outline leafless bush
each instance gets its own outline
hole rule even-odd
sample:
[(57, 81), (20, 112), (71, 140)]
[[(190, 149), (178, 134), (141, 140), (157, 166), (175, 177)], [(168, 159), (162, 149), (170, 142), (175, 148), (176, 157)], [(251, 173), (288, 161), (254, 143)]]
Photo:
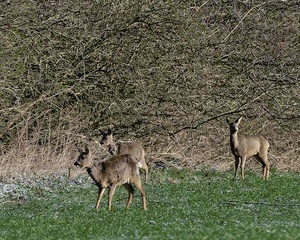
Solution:
[(72, 152), (72, 144), (82, 136), (97, 140), (99, 128), (113, 127), (118, 139), (142, 140), (146, 148), (150, 162), (162, 160), (180, 167), (211, 167), (219, 170), (231, 168), (231, 157), (229, 151), (228, 132), (224, 117), (228, 115), (243, 115), (248, 122), (241, 131), (245, 133), (259, 133), (266, 136), (271, 142), (271, 161), (277, 169), (299, 170), (299, 27), (298, 4), (296, 0), (263, 2), (257, 1), (146, 1), (106, 1), (1, 1), (0, 25), (1, 53), (0, 64), (0, 88), (1, 168), (5, 169), (12, 164), (18, 163), (21, 167), (26, 161), (30, 169), (59, 168), (52, 161), (57, 162), (65, 161)]

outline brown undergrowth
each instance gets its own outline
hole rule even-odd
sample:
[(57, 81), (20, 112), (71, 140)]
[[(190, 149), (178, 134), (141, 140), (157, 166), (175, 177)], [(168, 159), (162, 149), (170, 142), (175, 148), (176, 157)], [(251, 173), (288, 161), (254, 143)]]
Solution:
[[(240, 134), (261, 134), (270, 140), (271, 178), (273, 169), (284, 171), (299, 171), (300, 87), (299, 27), (299, 0), (279, 1), (222, 1), (218, 0), (204, 1), (105, 1), (29, 1), (0, 1), (0, 175), (6, 179), (21, 175), (42, 175), (52, 171), (64, 171), (66, 175), (76, 156), (75, 142), (87, 142), (101, 159), (109, 156), (93, 141), (99, 138), (99, 129), (113, 128), (117, 141), (135, 140), (141, 142), (145, 147), (150, 168), (168, 167), (225, 171), (233, 168), (233, 158), (230, 153), (228, 127), (224, 118), (235, 119), (242, 115), (244, 120), (240, 128)], [(261, 168), (253, 159), (246, 164), (246, 170)]]
[[(160, 139), (156, 139), (155, 145), (151, 146), (151, 142), (145, 143), (146, 155), (146, 159), (151, 170), (160, 169), (167, 169), (174, 168), (180, 170), (186, 169), (204, 171), (233, 171), (234, 165), (234, 159), (230, 151), (228, 131), (225, 124), (222, 129), (218, 129), (219, 136), (217, 132), (202, 134), (197, 131), (188, 132), (183, 132), (179, 134), (174, 138)], [(16, 178), (21, 177), (42, 177), (45, 175), (57, 172), (65, 174), (66, 178), (74, 179), (79, 174), (84, 172), (72, 165), (78, 156), (78, 152), (75, 146), (76, 141), (83, 146), (86, 144), (90, 147), (93, 157), (98, 161), (102, 161), (110, 157), (109, 153), (101, 146), (96, 141), (100, 139), (100, 134), (98, 138), (78, 137), (75, 138), (67, 137), (64, 145), (56, 148), (47, 145), (43, 146), (24, 140), (20, 139), (18, 143), (10, 148), (9, 150), (0, 156), (0, 178), (4, 181), (11, 181)], [(295, 143), (285, 142), (274, 134), (273, 138), (269, 138), (271, 144), (269, 152), (269, 159), (271, 163), (271, 172), (275, 170), (282, 171), (291, 171), (296, 172), (300, 171), (299, 150)], [(252, 170), (258, 171), (262, 170), (260, 165), (253, 157), (246, 162), (246, 171)], [(127, 141), (129, 140), (142, 141), (138, 139), (132, 139), (124, 137), (123, 139)]]

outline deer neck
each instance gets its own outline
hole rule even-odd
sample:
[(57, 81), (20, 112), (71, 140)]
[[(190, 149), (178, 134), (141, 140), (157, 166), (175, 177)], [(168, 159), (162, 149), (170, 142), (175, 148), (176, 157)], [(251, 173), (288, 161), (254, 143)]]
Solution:
[(237, 132), (230, 134), (230, 144), (232, 153), (235, 155), (237, 154), (237, 151), (236, 151), (238, 147), (239, 144)]
[(87, 171), (89, 175), (93, 180), (95, 183), (99, 183), (100, 181), (100, 175), (101, 169), (97, 169), (99, 168), (93, 163), (90, 167), (87, 168)]
[(118, 153), (119, 146), (114, 142), (112, 141), (110, 145), (108, 146), (108, 150), (111, 155), (117, 155)]

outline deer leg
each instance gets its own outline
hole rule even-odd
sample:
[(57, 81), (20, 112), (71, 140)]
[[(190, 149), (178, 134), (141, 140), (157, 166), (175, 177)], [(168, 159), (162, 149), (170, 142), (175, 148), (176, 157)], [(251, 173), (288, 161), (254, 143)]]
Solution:
[(257, 157), (258, 161), (262, 164), (263, 168), (263, 179), (264, 179), (268, 180), (270, 165), (270, 163), (269, 163), (267, 154), (263, 155), (259, 155), (258, 153)]
[(263, 170), (263, 179), (267, 179), (267, 173), (268, 169), (266, 164), (263, 160), (262, 158), (261, 161), (261, 162)]
[(244, 171), (245, 167), (246, 157), (242, 157), (241, 162), (241, 172), (242, 178), (244, 181)]
[(108, 210), (111, 210), (112, 197), (113, 197), (116, 187), (117, 186), (113, 184), (110, 186), (109, 187), (108, 202)]
[(263, 179), (265, 179), (266, 171), (266, 164), (264, 162), (263, 158), (258, 154), (256, 155), (255, 156), (255, 157), (260, 164), (262, 165)]
[(129, 195), (128, 196), (128, 200), (126, 206), (127, 210), (128, 209), (132, 202), (133, 195), (134, 193), (134, 189), (131, 184), (127, 183), (123, 184), (123, 185), (127, 190)]
[(264, 158), (265, 168), (265, 172), (264, 173), (266, 181), (267, 180), (268, 180), (270, 168), (270, 162), (269, 164), (267, 153)]
[(263, 170), (263, 179), (266, 179), (267, 181), (267, 170), (268, 172), (266, 165), (264, 165)]
[(269, 176), (270, 167), (270, 163), (268, 162), (267, 161), (266, 165), (265, 169), (266, 167), (265, 179), (268, 180)]
[(240, 158), (237, 156), (235, 156), (235, 168), (234, 179), (237, 179), (237, 173), (239, 165)]
[(143, 150), (140, 157), (140, 161), (139, 162), (141, 163), (143, 170), (144, 168), (145, 174), (145, 183), (149, 182), (148, 181), (148, 167), (146, 163), (145, 157), (145, 153)]
[(268, 160), (268, 156), (266, 154), (263, 159), (264, 163), (264, 179), (268, 180), (270, 167), (270, 164)]
[(145, 192), (142, 186), (141, 181), (140, 179), (137, 179), (134, 184), (135, 184), (136, 188), (140, 191), (142, 199), (143, 209), (146, 210), (147, 210), (146, 201), (146, 197)]
[(262, 164), (263, 168), (263, 179), (266, 179), (267, 173), (267, 168), (265, 163)]
[(145, 183), (149, 182), (148, 181), (148, 167), (146, 163), (144, 161), (142, 168), (144, 169), (145, 173)]
[(98, 197), (97, 202), (95, 208), (98, 209), (99, 207), (99, 205), (105, 191), (105, 188), (103, 188), (99, 187), (98, 193)]

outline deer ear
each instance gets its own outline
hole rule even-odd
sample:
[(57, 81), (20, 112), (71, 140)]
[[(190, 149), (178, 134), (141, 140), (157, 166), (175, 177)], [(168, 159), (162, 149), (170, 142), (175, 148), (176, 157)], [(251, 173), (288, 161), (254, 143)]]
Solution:
[(239, 125), (241, 120), (242, 120), (242, 116), (240, 117), (236, 120), (236, 124)]
[(75, 145), (80, 154), (84, 151), (79, 147), (78, 146), (77, 142)]
[(112, 130), (109, 128), (107, 132), (107, 135), (111, 135), (112, 134)]
[(85, 153), (88, 154), (89, 154), (89, 149), (87, 145), (85, 145)]
[(226, 117), (226, 120), (229, 125), (230, 123), (230, 119), (229, 121), (228, 117)]
[(105, 135), (105, 132), (100, 129), (99, 131), (101, 135)]

